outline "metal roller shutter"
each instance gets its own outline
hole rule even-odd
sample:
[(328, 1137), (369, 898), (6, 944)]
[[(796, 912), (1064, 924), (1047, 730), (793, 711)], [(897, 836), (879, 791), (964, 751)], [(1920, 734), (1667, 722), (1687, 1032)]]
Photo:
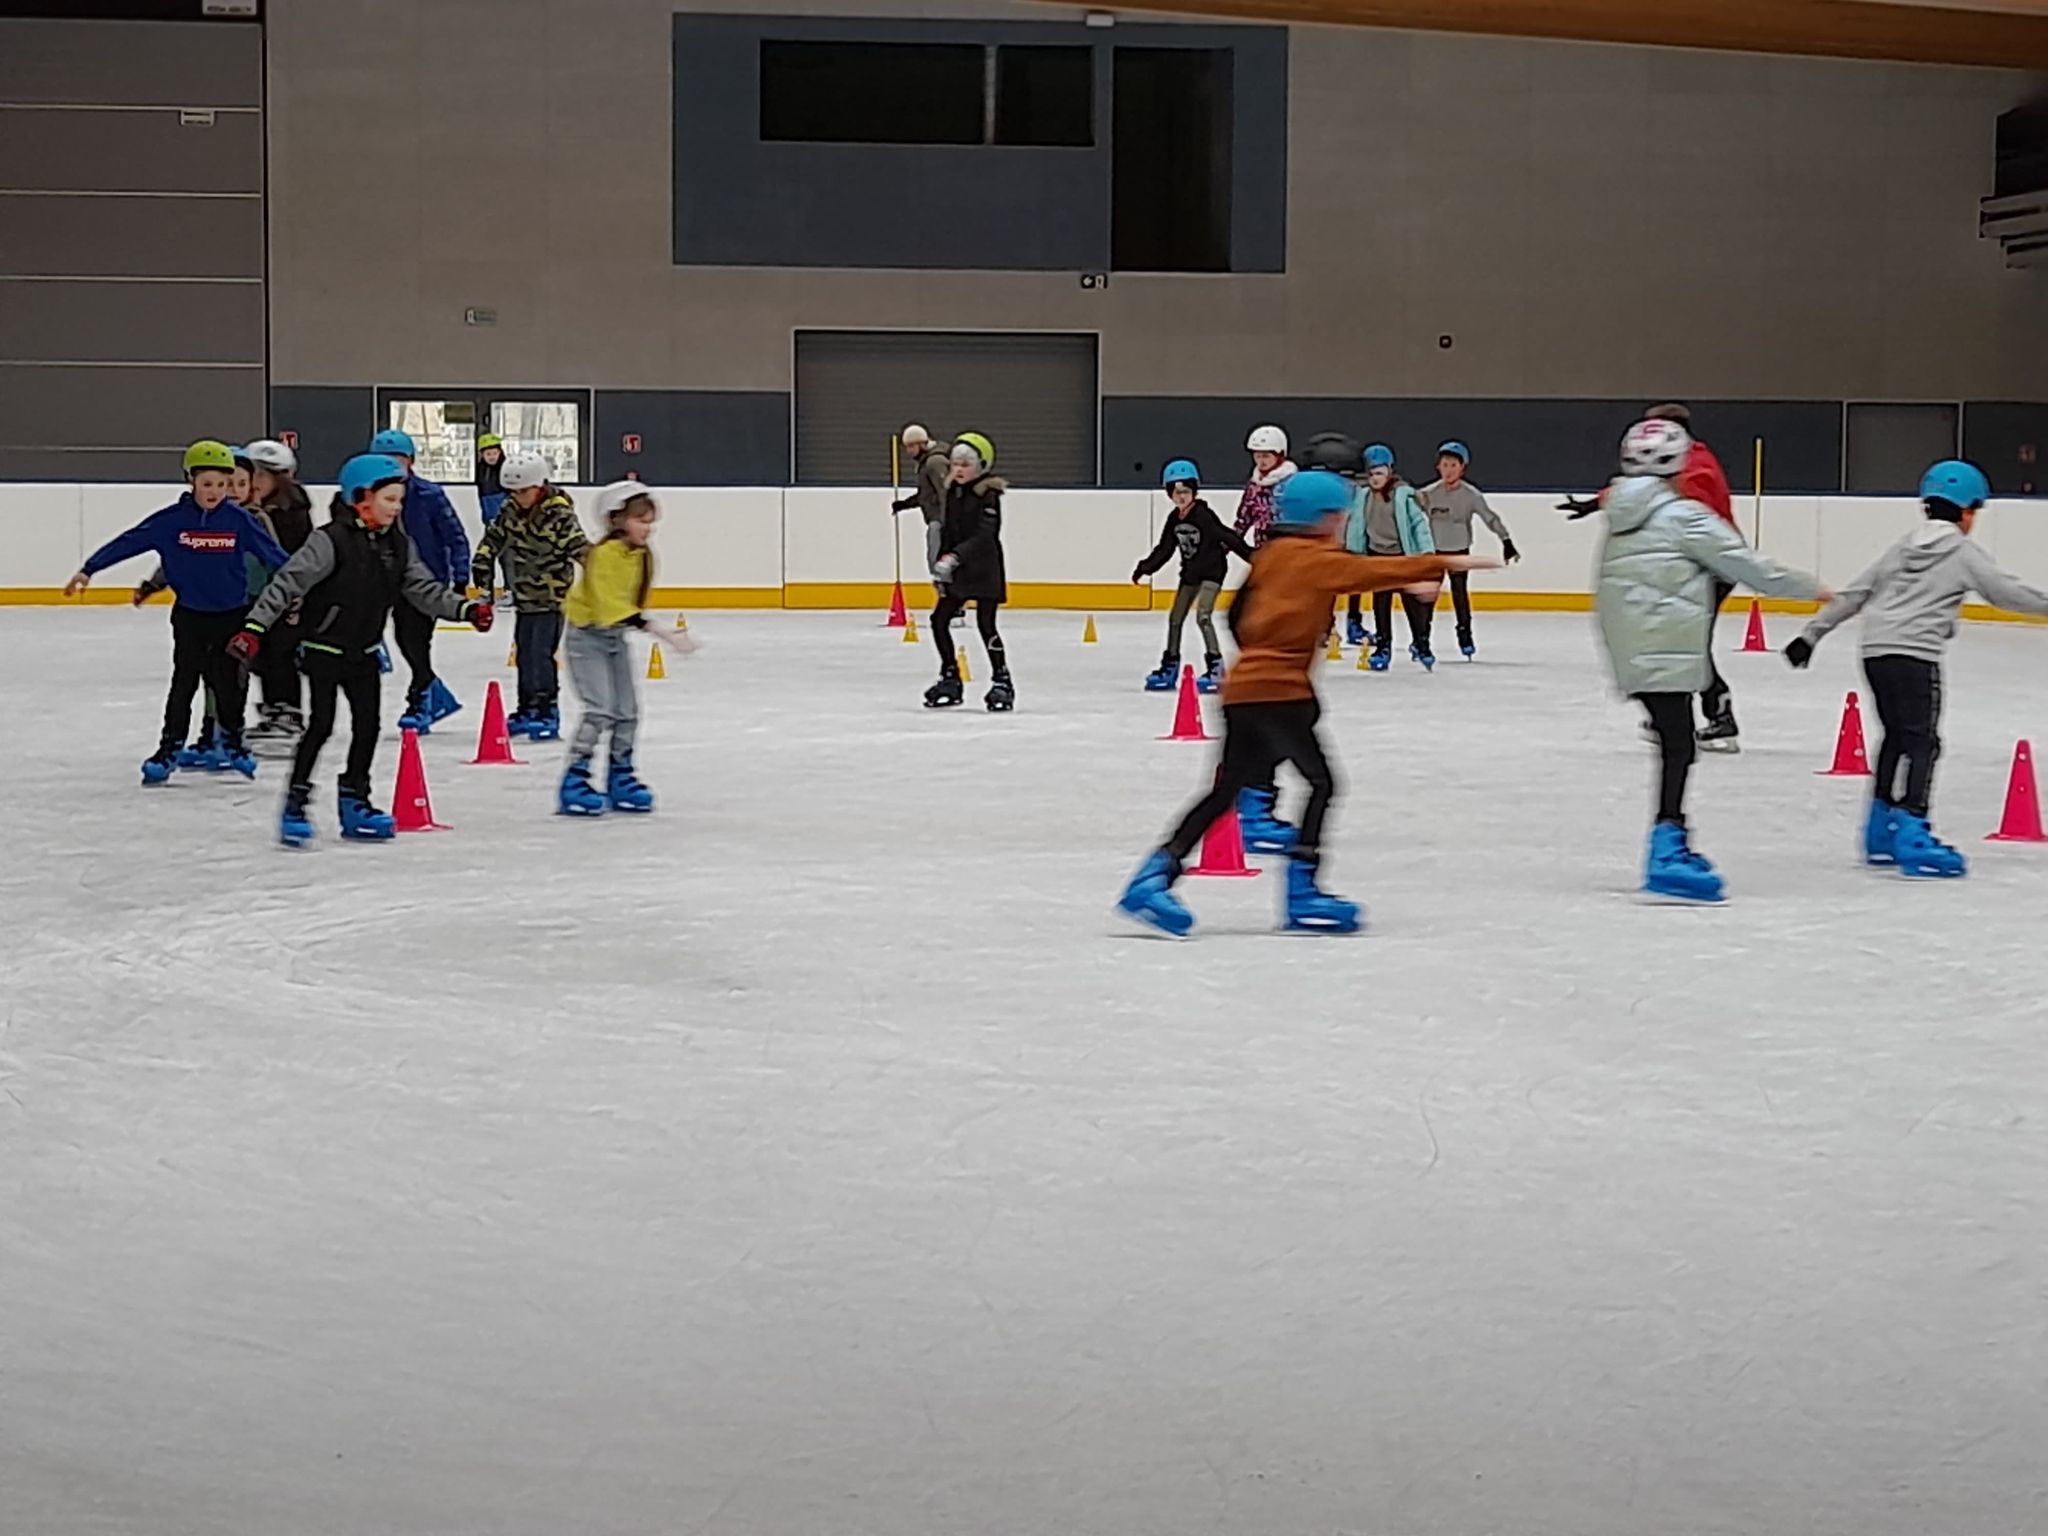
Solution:
[(799, 484), (878, 484), (888, 475), (888, 440), (907, 423), (918, 422), (946, 440), (962, 430), (981, 431), (996, 444), (1000, 472), (1020, 487), (1093, 486), (1098, 480), (1098, 397), (1097, 338), (1094, 334), (846, 331), (799, 331), (795, 339), (795, 475)]

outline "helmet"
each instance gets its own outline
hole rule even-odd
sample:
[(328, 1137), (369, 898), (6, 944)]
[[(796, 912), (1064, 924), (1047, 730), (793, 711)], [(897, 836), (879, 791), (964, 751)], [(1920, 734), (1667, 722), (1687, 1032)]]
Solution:
[(1962, 460), (1947, 460), (1936, 463), (1927, 470), (1920, 483), (1919, 494), (1922, 500), (1940, 500), (1965, 510), (1983, 505), (1990, 495), (1991, 487), (1987, 477), (1977, 466)]
[(1247, 450), (1253, 452), (1272, 452), (1285, 455), (1289, 447), (1287, 435), (1283, 429), (1274, 425), (1262, 425), (1252, 431), (1245, 442)]
[(1321, 469), (1308, 469), (1300, 472), (1284, 481), (1276, 491), (1274, 502), (1274, 519), (1276, 523), (1289, 526), (1310, 526), (1335, 513), (1348, 511), (1352, 505), (1353, 487), (1338, 473)]
[(494, 433), (483, 433), (476, 440), (476, 449), (480, 452), (488, 448), (497, 447), (502, 449), (503, 445), (501, 437)]
[(1628, 475), (1666, 477), (1675, 476), (1681, 471), (1692, 446), (1692, 437), (1682, 426), (1661, 418), (1647, 418), (1631, 428), (1621, 444), (1621, 470)]
[(380, 431), (374, 435), (369, 444), (368, 452), (372, 454), (402, 457), (408, 460), (417, 457), (417, 449), (415, 441), (410, 434), (395, 428)]
[(899, 441), (906, 447), (914, 447), (931, 441), (930, 433), (923, 425), (914, 423), (904, 426), (899, 435)]
[(515, 491), (543, 485), (549, 478), (551, 467), (546, 457), (530, 448), (508, 454), (500, 466), (500, 486), (507, 491)]
[(253, 469), (254, 463), (246, 447), (239, 445), (231, 445), (229, 451), (236, 466), (245, 470)]
[(1166, 465), (1163, 473), (1162, 484), (1169, 488), (1178, 483), (1185, 483), (1199, 488), (1200, 478), (1198, 467), (1191, 461), (1184, 459), (1176, 459)]
[(200, 440), (190, 444), (183, 457), (183, 471), (188, 477), (197, 471), (209, 469), (230, 472), (235, 468), (234, 450), (218, 440)]
[(993, 468), (996, 456), (994, 445), (986, 436), (977, 432), (964, 432), (959, 434), (950, 452), (950, 458), (955, 462), (977, 462), (982, 469)]
[(1303, 453), (1301, 463), (1303, 469), (1321, 469), (1340, 474), (1357, 474), (1362, 467), (1360, 446), (1356, 440), (1339, 433), (1324, 433), (1312, 438)]
[(364, 494), (387, 484), (402, 482), (407, 479), (406, 467), (396, 458), (386, 454), (367, 453), (354, 456), (344, 463), (340, 472), (339, 485), (343, 501), (352, 507), (360, 501)]
[(598, 492), (594, 505), (595, 512), (600, 520), (608, 521), (622, 513), (630, 501), (637, 497), (653, 498), (651, 488), (643, 481), (629, 479), (612, 482)]
[(1391, 448), (1383, 444), (1373, 444), (1364, 449), (1362, 457), (1365, 468), (1369, 470), (1376, 468), (1392, 468), (1395, 462), (1395, 456)]
[(288, 474), (296, 470), (297, 460), (292, 450), (280, 441), (273, 439), (261, 439), (252, 442), (243, 450), (243, 454), (253, 465), (275, 473)]
[(1437, 451), (1438, 457), (1453, 457), (1462, 462), (1469, 462), (1471, 454), (1466, 444), (1458, 440), (1448, 440), (1441, 444)]

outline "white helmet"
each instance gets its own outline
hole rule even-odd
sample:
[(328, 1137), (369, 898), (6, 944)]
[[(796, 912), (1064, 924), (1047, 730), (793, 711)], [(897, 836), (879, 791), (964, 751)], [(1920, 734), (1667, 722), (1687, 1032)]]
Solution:
[(1622, 471), (1627, 475), (1671, 477), (1681, 473), (1694, 440), (1683, 427), (1670, 421), (1652, 418), (1641, 421), (1631, 428), (1622, 442), (1620, 455)]
[(620, 513), (633, 498), (645, 496), (652, 500), (652, 491), (644, 481), (629, 479), (610, 483), (599, 491), (594, 503), (595, 514), (600, 521), (608, 521)]
[(543, 485), (549, 478), (551, 466), (545, 456), (531, 449), (523, 449), (508, 454), (500, 468), (500, 486), (507, 491), (515, 491)]
[(913, 448), (931, 441), (930, 433), (923, 425), (912, 423), (904, 427), (899, 435), (900, 442), (906, 447)]
[(261, 439), (248, 443), (243, 451), (253, 465), (280, 474), (295, 473), (297, 466), (296, 457), (292, 450), (280, 441), (272, 439)]
[(1254, 429), (1247, 438), (1246, 449), (1252, 452), (1271, 452), (1286, 455), (1289, 446), (1287, 436), (1283, 429), (1274, 425), (1263, 425)]

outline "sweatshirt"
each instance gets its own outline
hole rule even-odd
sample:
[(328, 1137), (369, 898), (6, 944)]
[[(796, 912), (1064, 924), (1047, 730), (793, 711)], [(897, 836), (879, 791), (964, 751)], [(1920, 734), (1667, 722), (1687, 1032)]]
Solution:
[(285, 552), (251, 514), (230, 499), (204, 512), (189, 491), (175, 502), (104, 544), (79, 567), (88, 577), (130, 558), (153, 553), (161, 558), (164, 576), (179, 605), (198, 612), (221, 613), (244, 609), (251, 599), (243, 555), (252, 555), (272, 571), (286, 564)]
[(1233, 552), (1249, 562), (1254, 550), (1238, 533), (1225, 527), (1204, 500), (1196, 499), (1184, 513), (1176, 506), (1164, 520), (1156, 547), (1133, 568), (1134, 582), (1159, 571), (1178, 549), (1180, 560), (1179, 584), (1184, 587), (1224, 581), (1228, 568), (1228, 555)]
[(1865, 656), (1901, 655), (1938, 662), (1956, 631), (1959, 608), (1972, 590), (1995, 606), (2013, 612), (2048, 615), (2048, 594), (2004, 573), (1983, 550), (1954, 523), (1931, 518), (1895, 544), (1835, 597), (1807, 626), (1802, 637), (1814, 645), (1852, 616), (1863, 614), (1861, 649)]
[(399, 521), (381, 530), (371, 528), (337, 498), (329, 523), (315, 529), (267, 587), (246, 618), (245, 627), (262, 634), (298, 605), (300, 640), (310, 648), (345, 655), (362, 655), (376, 649), (394, 604), (402, 601), (435, 618), (458, 619), (471, 610), (462, 593), (438, 581), (424, 565)]
[(645, 627), (644, 610), (652, 583), (653, 565), (651, 549), (644, 546), (636, 548), (615, 534), (593, 545), (585, 559), (582, 573), (563, 610), (569, 623), (580, 628)]
[(1504, 545), (1511, 539), (1506, 526), (1478, 488), (1464, 479), (1454, 487), (1440, 479), (1419, 491), (1418, 497), (1428, 515), (1432, 540), (1437, 551), (1443, 553), (1469, 553), (1472, 547), (1471, 521), (1477, 515)]

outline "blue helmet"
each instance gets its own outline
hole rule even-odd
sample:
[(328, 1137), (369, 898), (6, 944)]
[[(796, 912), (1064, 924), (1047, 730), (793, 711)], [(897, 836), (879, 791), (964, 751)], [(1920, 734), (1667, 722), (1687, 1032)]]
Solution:
[(1392, 468), (1395, 463), (1395, 456), (1392, 449), (1383, 444), (1373, 444), (1365, 448), (1363, 455), (1363, 462), (1368, 471), (1375, 468)]
[(1985, 474), (1973, 464), (1959, 460), (1946, 460), (1935, 464), (1928, 469), (1921, 480), (1919, 493), (1922, 500), (1940, 500), (1963, 509), (1981, 506), (1990, 497), (1991, 487)]
[(1438, 447), (1438, 457), (1453, 457), (1464, 463), (1469, 463), (1471, 454), (1466, 444), (1458, 440), (1447, 440)]
[(1199, 487), (1200, 479), (1198, 467), (1192, 461), (1185, 459), (1176, 459), (1166, 464), (1163, 474), (1162, 483), (1169, 488), (1177, 483), (1185, 483)]
[(340, 491), (344, 502), (353, 507), (365, 493), (386, 484), (406, 481), (406, 467), (396, 458), (384, 453), (364, 453), (351, 458), (342, 465), (339, 480)]
[(1353, 498), (1353, 487), (1341, 476), (1331, 470), (1302, 470), (1277, 487), (1274, 500), (1274, 522), (1284, 526), (1313, 526), (1334, 513), (1349, 512)]
[(396, 428), (381, 430), (372, 437), (367, 451), (371, 454), (403, 457), (409, 459), (418, 457), (415, 440), (407, 433)]

